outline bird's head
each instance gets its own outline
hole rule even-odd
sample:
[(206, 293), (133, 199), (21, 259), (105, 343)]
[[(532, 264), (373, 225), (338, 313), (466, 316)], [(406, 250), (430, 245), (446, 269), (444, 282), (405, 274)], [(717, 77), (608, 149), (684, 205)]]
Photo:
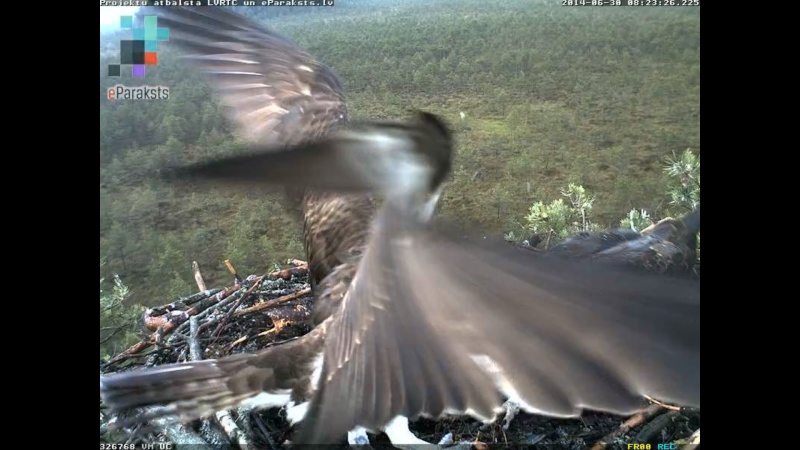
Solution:
[(415, 111), (414, 124), (418, 133), (413, 151), (416, 157), (421, 163), (421, 170), (416, 170), (410, 175), (420, 177), (412, 181), (414, 188), (409, 197), (412, 202), (408, 205), (415, 211), (423, 222), (429, 221), (441, 196), (447, 178), (451, 171), (454, 145), (452, 132), (449, 126), (440, 116), (424, 111)]
[(416, 111), (415, 120), (419, 127), (422, 134), (421, 139), (421, 145), (417, 148), (421, 155), (428, 160), (433, 170), (429, 185), (430, 192), (433, 192), (441, 186), (450, 172), (452, 167), (453, 149), (453, 134), (448, 124), (440, 117), (434, 114), (423, 111)]
[(266, 184), (292, 186), (334, 192), (374, 192), (382, 195), (391, 203), (424, 222), (430, 219), (441, 195), (446, 180), (451, 170), (454, 144), (451, 129), (443, 119), (429, 112), (416, 111), (412, 120), (405, 122), (370, 122), (355, 124), (298, 145), (280, 148), (268, 145), (250, 145), (249, 151), (211, 161), (174, 169), (171, 173), (172, 179), (191, 178), (197, 181), (205, 181), (216, 188), (221, 185), (247, 185), (254, 186)]

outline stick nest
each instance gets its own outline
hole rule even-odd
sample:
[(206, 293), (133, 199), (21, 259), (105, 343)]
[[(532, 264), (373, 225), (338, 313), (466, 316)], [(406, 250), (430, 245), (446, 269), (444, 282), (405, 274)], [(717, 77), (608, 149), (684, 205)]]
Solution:
[[(261, 276), (237, 277), (233, 285), (223, 289), (207, 289), (196, 265), (195, 276), (200, 292), (146, 311), (142, 320), (142, 340), (99, 366), (101, 374), (187, 361), (195, 359), (214, 359), (241, 352), (252, 352), (299, 337), (309, 331), (313, 300), (308, 282), (308, 269), (304, 261), (292, 260), (293, 267)], [(626, 449), (630, 443), (650, 444), (653, 450), (660, 443), (676, 443), (678, 448), (692, 449), (700, 447), (689, 442), (695, 438), (699, 441), (700, 411), (665, 405), (654, 399), (643, 399), (643, 412), (627, 418), (588, 411), (580, 419), (558, 419), (519, 413), (505, 430), (502, 420), (486, 425), (466, 417), (451, 417), (438, 421), (421, 419), (411, 423), (410, 428), (418, 437), (429, 442), (438, 442), (450, 432), (458, 448), (486, 449), (498, 446), (577, 450)], [(101, 402), (101, 442), (139, 444), (163, 442), (202, 444), (197, 448), (256, 448), (273, 449), (292, 448), (284, 443), (293, 433), (282, 409), (261, 411), (234, 410), (184, 426), (159, 427), (148, 425), (112, 432), (107, 428), (110, 417), (106, 416)], [(372, 448), (392, 448), (385, 435), (372, 436)], [(343, 435), (342, 449), (349, 448)]]

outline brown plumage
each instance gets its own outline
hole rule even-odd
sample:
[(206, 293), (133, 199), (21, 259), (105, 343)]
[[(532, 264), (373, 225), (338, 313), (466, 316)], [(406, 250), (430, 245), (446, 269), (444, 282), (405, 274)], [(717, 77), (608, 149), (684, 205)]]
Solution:
[[(443, 121), (430, 113), (418, 113), (410, 123), (378, 122), (338, 129), (341, 96), (331, 94), (338, 82), (305, 54), (262, 27), (219, 8), (167, 8), (154, 10), (169, 21), (181, 46), (201, 54), (192, 58), (205, 72), (222, 67), (221, 81), (212, 81), (225, 102), (241, 105), (234, 117), (253, 136), (260, 136), (250, 153), (192, 167), (184, 171), (220, 185), (284, 184), (350, 195), (318, 194), (305, 196), (306, 243), (318, 283), (315, 309), (317, 328), (288, 348), (274, 347), (250, 356), (234, 356), (212, 364), (217, 372), (197, 372), (192, 379), (172, 375), (193, 372), (196, 366), (167, 367), (101, 379), (101, 394), (114, 411), (133, 401), (117, 394), (127, 388), (140, 393), (155, 382), (164, 388), (158, 402), (192, 399), (192, 388), (225, 399), (210, 401), (213, 408), (256, 395), (257, 387), (268, 390), (293, 384), (297, 391), (311, 386), (312, 398), (297, 444), (334, 442), (355, 426), (378, 429), (397, 416), (415, 417), (465, 412), (490, 419), (501, 402), (500, 392), (520, 398), (525, 411), (572, 418), (588, 408), (626, 414), (639, 409), (641, 393), (690, 406), (699, 406), (699, 281), (629, 272), (607, 265), (531, 255), (501, 244), (482, 246), (431, 229), (427, 224), (452, 160), (453, 138)], [(372, 208), (363, 191), (384, 193), (384, 204), (370, 222)], [(286, 357), (291, 350), (305, 356), (293, 362)], [(185, 407), (185, 416), (210, 410)], [(277, 381), (277, 373), (285, 373), (285, 380)]]
[[(161, 25), (171, 28), (170, 43), (188, 52), (185, 58), (210, 78), (212, 87), (222, 100), (227, 117), (236, 125), (236, 134), (245, 141), (279, 149), (302, 142), (316, 140), (346, 124), (349, 119), (339, 80), (330, 70), (287, 39), (223, 8), (142, 8), (140, 15), (157, 14)], [(265, 392), (275, 393), (292, 390), (290, 401), (297, 403), (308, 400), (314, 361), (322, 350), (326, 326), (321, 326), (304, 336), (289, 343), (268, 348), (257, 356), (240, 354), (217, 360), (208, 360), (125, 373), (101, 379), (101, 395), (111, 410), (120, 411), (139, 406), (168, 405), (151, 411), (135, 420), (146, 420), (174, 414), (185, 420), (200, 418)], [(309, 263), (310, 281), (318, 293), (314, 313), (314, 324), (321, 324), (338, 305), (358, 262), (357, 254), (365, 244), (374, 210), (370, 192), (344, 195), (300, 187), (287, 187), (288, 210), (298, 207), (292, 202), (299, 202), (304, 222), (304, 241)], [(339, 275), (321, 284), (335, 269)]]
[[(217, 411), (233, 407), (263, 392), (291, 391), (304, 380), (308, 380), (310, 370), (304, 370), (312, 365), (323, 346), (323, 330), (313, 330), (302, 338), (277, 346), (267, 348), (260, 359), (248, 354), (238, 354), (217, 360), (207, 360), (161, 366), (143, 370), (125, 372), (111, 376), (101, 377), (100, 390), (103, 401), (112, 411), (121, 412), (138, 407), (166, 406), (150, 409), (144, 414), (128, 417), (120, 421), (123, 426), (167, 416), (175, 416), (184, 422), (211, 415)], [(297, 402), (307, 400), (308, 391), (299, 391), (290, 399)]]
[[(170, 28), (169, 45), (176, 45), (186, 52), (184, 58), (209, 78), (211, 87), (222, 101), (227, 118), (235, 124), (235, 134), (246, 142), (278, 149), (291, 145), (320, 138), (348, 123), (349, 116), (341, 84), (332, 71), (285, 37), (224, 8), (171, 8), (141, 8), (139, 15), (157, 14), (160, 25)], [(309, 258), (312, 284), (316, 285), (340, 262), (338, 253), (351, 243), (325, 237), (325, 233), (338, 233), (327, 226), (329, 213), (345, 228), (350, 228), (341, 219), (346, 216), (356, 221), (369, 220), (363, 210), (370, 200), (367, 194), (355, 196), (341, 196), (305, 190), (301, 188), (289, 188), (287, 210), (297, 209), (295, 202), (300, 201), (305, 225), (305, 243)]]
[(358, 262), (357, 254), (366, 245), (369, 232), (369, 225), (374, 215), (374, 202), (370, 195), (362, 194), (339, 194), (308, 190), (303, 200), (304, 234), (305, 251), (307, 255), (312, 286), (316, 286), (338, 266), (349, 260), (354, 265)]

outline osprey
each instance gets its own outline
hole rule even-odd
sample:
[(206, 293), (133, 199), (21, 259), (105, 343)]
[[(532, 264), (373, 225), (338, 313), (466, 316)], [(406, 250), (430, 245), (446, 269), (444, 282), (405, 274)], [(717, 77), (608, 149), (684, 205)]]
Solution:
[[(179, 170), (180, 174), (222, 185), (259, 185), (268, 183), (304, 189), (305, 240), (316, 291), (314, 330), (297, 340), (254, 353), (101, 376), (101, 397), (115, 412), (138, 406), (164, 405), (137, 420), (169, 415), (192, 420), (242, 403), (263, 406), (287, 406), (290, 421), (304, 420), (295, 443), (333, 443), (348, 431), (385, 429), (394, 445), (425, 444), (407, 430), (408, 418), (464, 414), (492, 421), (505, 395), (512, 398), (527, 412), (575, 418), (585, 408), (628, 414), (640, 409), (641, 393), (688, 406), (699, 406), (699, 282), (623, 271), (614, 267), (556, 258), (542, 258), (505, 246), (480, 246), (428, 226), (451, 164), (453, 141), (449, 127), (435, 115), (419, 111), (409, 123), (374, 122), (345, 126), (348, 117), (339, 82), (331, 71), (282, 37), (223, 8), (151, 8), (171, 31), (171, 41), (193, 54), (187, 57), (208, 75), (250, 148), (248, 153)], [(384, 204), (373, 216), (372, 192), (383, 194)]]

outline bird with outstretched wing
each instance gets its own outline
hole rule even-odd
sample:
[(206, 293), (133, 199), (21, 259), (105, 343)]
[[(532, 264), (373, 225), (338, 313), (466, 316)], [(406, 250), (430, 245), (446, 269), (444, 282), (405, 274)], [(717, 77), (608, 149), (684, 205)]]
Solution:
[[(348, 431), (385, 429), (393, 444), (424, 444), (407, 430), (408, 419), (463, 413), (491, 421), (506, 395), (528, 412), (571, 418), (590, 408), (626, 415), (641, 408), (641, 394), (689, 406), (699, 406), (699, 281), (633, 272), (609, 265), (530, 254), (505, 245), (478, 245), (429, 226), (453, 157), (453, 137), (447, 125), (435, 115), (420, 112), (408, 123), (374, 122), (342, 126), (347, 113), (334, 75), (285, 39), (229, 11), (217, 8), (165, 8), (151, 10), (172, 29), (173, 41), (195, 56), (188, 56), (210, 79), (225, 104), (235, 106), (231, 116), (250, 144), (248, 153), (178, 169), (178, 175), (204, 181), (214, 186), (280, 185), (308, 189), (304, 199), (305, 237), (310, 260), (318, 259), (315, 312), (317, 327), (301, 339), (257, 353), (121, 373), (101, 378), (101, 397), (113, 411), (139, 406), (166, 405), (140, 420), (171, 414), (190, 420), (243, 402), (265, 406), (288, 405), (290, 419), (303, 421), (295, 443), (331, 443)], [(374, 217), (369, 192), (382, 193), (385, 202)]]

